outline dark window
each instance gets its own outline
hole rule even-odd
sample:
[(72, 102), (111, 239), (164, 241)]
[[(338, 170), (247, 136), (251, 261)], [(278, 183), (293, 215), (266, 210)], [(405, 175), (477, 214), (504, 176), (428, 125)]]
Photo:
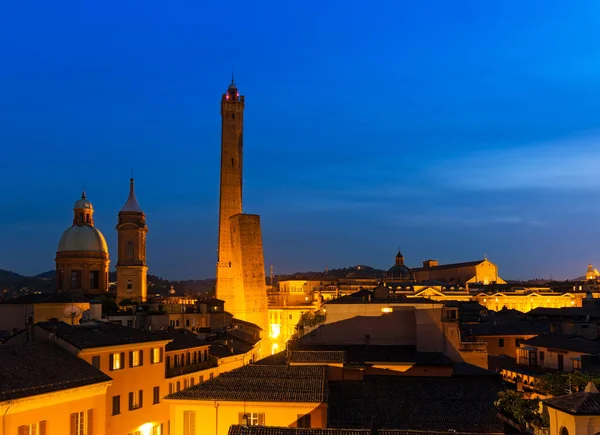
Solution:
[(59, 273), (59, 279), (58, 288), (62, 290), (63, 289), (64, 281), (64, 272), (62, 269)]
[(160, 401), (160, 390), (159, 386), (155, 386), (153, 389), (153, 404), (158, 404)]
[(532, 366), (537, 366), (537, 352), (535, 351), (529, 351), (529, 365)]
[(311, 417), (310, 413), (305, 415), (298, 415), (297, 426), (299, 428), (310, 428), (311, 426)]
[(126, 245), (126, 257), (129, 259), (133, 259), (134, 257), (134, 245), (133, 241), (128, 241)]
[(501, 337), (498, 341), (499, 348), (500, 347), (504, 347), (504, 339), (502, 338)]
[(540, 351), (539, 354), (539, 358), (540, 362), (543, 362), (545, 358), (545, 353), (542, 351)]
[(117, 415), (121, 413), (120, 408), (120, 395), (115, 395), (117, 396), (113, 396), (112, 401), (112, 415)]
[(127, 290), (132, 290), (132, 281), (130, 280), (128, 280), (127, 285)]
[(558, 369), (559, 371), (563, 371), (564, 369), (564, 357), (562, 354), (558, 354)]
[(176, 392), (179, 392), (181, 390), (181, 386), (180, 381), (177, 381), (176, 384)]
[(71, 273), (71, 289), (80, 289), (81, 287), (81, 270), (72, 270)]
[(90, 289), (99, 289), (99, 271), (90, 271)]
[(132, 328), (133, 326), (133, 321), (131, 320), (127, 320), (127, 327)]
[(231, 158), (231, 163), (233, 168), (235, 166), (234, 159), (235, 158)]
[(92, 364), (95, 368), (100, 369), (100, 356), (93, 356), (92, 359)]
[(232, 113), (232, 119), (235, 119), (235, 115), (236, 114)]

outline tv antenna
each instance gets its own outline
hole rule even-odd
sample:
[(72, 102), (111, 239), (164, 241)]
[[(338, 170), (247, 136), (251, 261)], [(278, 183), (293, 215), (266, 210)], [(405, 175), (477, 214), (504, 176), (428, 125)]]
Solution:
[(64, 317), (72, 319), (71, 320), (71, 325), (75, 324), (74, 323), (74, 319), (80, 315), (81, 315), (82, 311), (81, 307), (74, 305), (69, 306), (65, 307), (64, 312), (63, 310)]

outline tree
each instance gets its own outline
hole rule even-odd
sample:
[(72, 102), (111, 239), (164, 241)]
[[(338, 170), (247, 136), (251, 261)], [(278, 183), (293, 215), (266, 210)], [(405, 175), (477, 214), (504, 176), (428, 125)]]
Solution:
[(553, 396), (559, 396), (583, 390), (589, 381), (591, 381), (595, 384), (600, 384), (600, 376), (596, 374), (592, 374), (584, 372), (576, 372), (572, 373), (550, 373), (540, 376), (536, 384), (537, 389)]
[(499, 411), (521, 425), (525, 425), (525, 423), (532, 423), (539, 426), (543, 425), (543, 420), (541, 415), (539, 412), (541, 399), (526, 399), (522, 392), (508, 390), (499, 392), (498, 399), (494, 404)]

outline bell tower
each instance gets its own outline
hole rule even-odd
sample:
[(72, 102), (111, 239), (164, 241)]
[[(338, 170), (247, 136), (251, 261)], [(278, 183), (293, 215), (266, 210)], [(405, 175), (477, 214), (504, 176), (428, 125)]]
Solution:
[(225, 301), (225, 309), (234, 310), (234, 295), (236, 291), (236, 273), (234, 269), (234, 250), (232, 244), (232, 239), (230, 217), (242, 213), (242, 181), (244, 96), (240, 96), (233, 78), (226, 93), (222, 95), (221, 102), (222, 129), (221, 142), (220, 200), (219, 221), (218, 254), (216, 277), (216, 297)]
[(128, 299), (135, 301), (142, 302), (146, 300), (147, 290), (146, 240), (147, 228), (145, 216), (136, 199), (134, 188), (134, 179), (131, 177), (129, 195), (127, 200), (118, 215), (118, 223), (116, 227), (118, 234), (118, 261), (116, 265), (117, 273), (117, 300)]

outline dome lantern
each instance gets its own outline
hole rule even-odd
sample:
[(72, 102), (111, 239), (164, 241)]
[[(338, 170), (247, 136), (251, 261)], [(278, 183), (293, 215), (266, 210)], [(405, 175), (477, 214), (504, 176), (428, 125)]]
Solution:
[(85, 191), (82, 191), (82, 195), (80, 199), (75, 202), (73, 210), (74, 214), (73, 225), (87, 225), (94, 226), (93, 217), (93, 213), (94, 211), (91, 202), (87, 199)]

